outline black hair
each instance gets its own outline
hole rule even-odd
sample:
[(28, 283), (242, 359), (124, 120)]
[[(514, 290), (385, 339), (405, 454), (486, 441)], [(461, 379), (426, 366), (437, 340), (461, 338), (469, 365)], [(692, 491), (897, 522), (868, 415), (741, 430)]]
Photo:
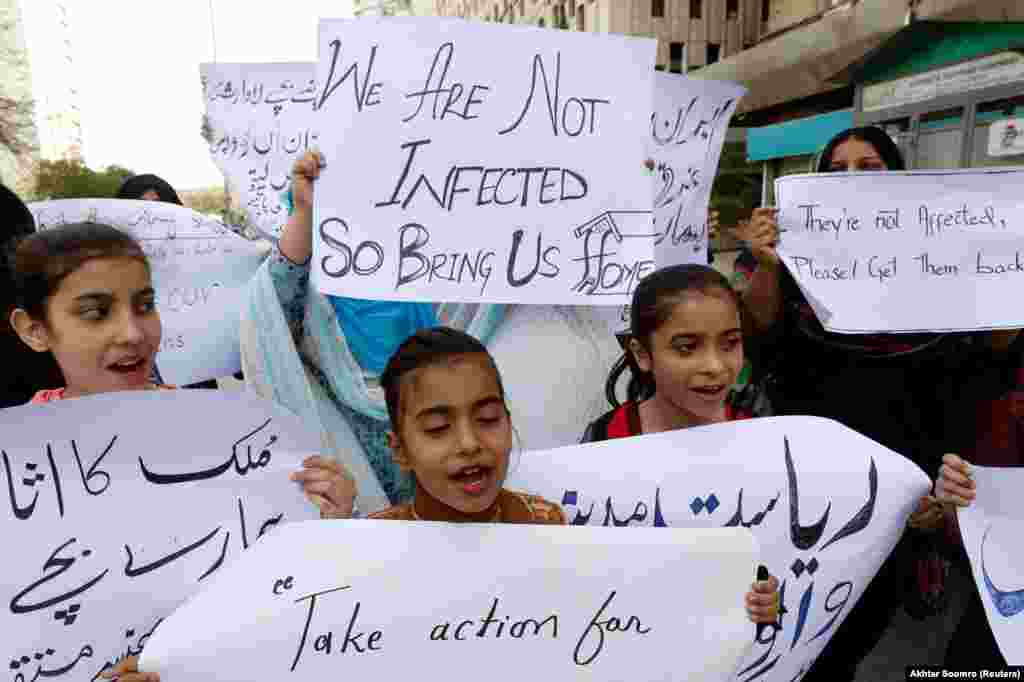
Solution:
[(20, 241), (13, 255), (12, 272), (17, 304), (33, 318), (39, 320), (46, 320), (46, 304), (64, 279), (91, 259), (124, 257), (137, 259), (148, 265), (148, 261), (141, 246), (133, 237), (109, 225), (84, 222), (70, 224), (33, 233)]
[(116, 196), (119, 199), (141, 199), (146, 192), (150, 190), (156, 191), (161, 202), (183, 205), (175, 189), (167, 182), (158, 176), (151, 174), (144, 174), (128, 177), (122, 184)]
[(393, 431), (398, 432), (399, 427), (401, 388), (401, 380), (404, 375), (417, 369), (432, 365), (452, 356), (477, 353), (482, 353), (486, 356), (495, 374), (501, 398), (505, 401), (505, 393), (500, 373), (492, 357), (483, 344), (471, 335), (448, 327), (439, 326), (419, 330), (400, 344), (389, 360), (380, 378), (380, 382), (385, 394), (385, 400)]
[(0, 312), (3, 316), (5, 325), (10, 311), (16, 304), (14, 293), (15, 287), (10, 265), (14, 250), (19, 240), (35, 231), (35, 223), (30, 211), (17, 195), (5, 186), (0, 185), (0, 215), (3, 219), (0, 223)]
[(866, 127), (850, 128), (834, 136), (823, 149), (818, 160), (816, 171), (820, 173), (830, 172), (832, 157), (836, 148), (850, 139), (855, 139), (872, 145), (890, 172), (906, 170), (906, 164), (898, 147), (892, 139), (883, 129), (873, 126)]
[(16, 194), (0, 184), (0, 280), (0, 357), (5, 358), (5, 370), (0, 383), (0, 408), (12, 407), (26, 403), (38, 390), (65, 385), (64, 377), (52, 353), (36, 353), (23, 343), (9, 323), (11, 310), (17, 305), (14, 279), (11, 267), (13, 252), (19, 240), (35, 232), (35, 223), (31, 212)]
[(627, 401), (634, 402), (648, 399), (654, 395), (656, 388), (654, 376), (640, 368), (629, 346), (629, 340), (634, 339), (649, 351), (651, 335), (670, 318), (675, 307), (687, 292), (709, 293), (713, 291), (724, 291), (736, 305), (738, 310), (742, 310), (742, 304), (739, 296), (724, 276), (712, 267), (698, 264), (683, 264), (658, 269), (642, 279), (635, 289), (630, 307), (630, 331), (620, 339), (625, 351), (612, 368), (606, 384), (606, 397), (613, 407), (619, 407), (616, 391), (619, 378), (627, 369), (631, 372), (627, 392)]

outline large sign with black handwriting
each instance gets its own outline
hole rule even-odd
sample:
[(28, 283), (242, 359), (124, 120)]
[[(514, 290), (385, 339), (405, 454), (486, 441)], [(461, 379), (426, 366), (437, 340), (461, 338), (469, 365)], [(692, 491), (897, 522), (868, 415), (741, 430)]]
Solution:
[(755, 628), (746, 618), (743, 598), (755, 574), (756, 544), (747, 530), (736, 529), (615, 532), (604, 528), (350, 521), (293, 524), (249, 552), (164, 623), (147, 645), (139, 669), (158, 672), (163, 679), (207, 679), (222, 682), (276, 682), (283, 679), (404, 679), (416, 671), (451, 682), (478, 681), (482, 673), (498, 682), (543, 679), (593, 681), (693, 679), (724, 682), (734, 670)]
[(394, 300), (601, 304), (624, 301), (642, 276), (655, 268), (651, 207), (652, 179), (644, 170), (653, 88), (655, 42), (651, 40), (462, 21), (321, 21), (316, 116), (327, 164), (317, 189), (313, 273), (319, 289), (330, 294)]
[(512, 473), (511, 487), (531, 490), (560, 503), (574, 526), (749, 528), (759, 541), (765, 566), (781, 581), (782, 613), (779, 629), (768, 629), (759, 634), (734, 678), (738, 682), (789, 682), (808, 670), (897, 541), (914, 506), (931, 487), (926, 475), (908, 460), (834, 421), (809, 417), (780, 417), (744, 421), (524, 454)]
[(281, 197), (289, 187), (290, 169), (295, 159), (318, 146), (319, 133), (313, 118), (313, 107), (316, 97), (315, 63), (235, 64), (217, 63), (200, 65), (202, 90), (206, 109), (205, 135), (208, 140), (211, 157), (242, 199), (242, 206), (252, 226), (264, 234), (277, 236), (287, 219), (287, 207)]
[(972, 467), (972, 476), (976, 484), (977, 497), (970, 507), (958, 509), (958, 519), (963, 543), (970, 560), (975, 585), (979, 592), (990, 626), (1005, 660), (1011, 665), (1024, 665), (1024, 555), (1020, 540), (1024, 531), (1024, 502), (1020, 494), (1024, 480), (1024, 469)]
[(1024, 327), (1024, 310), (1013, 295), (1024, 282), (1024, 200), (1020, 191), (1024, 178), (1023, 169), (987, 169), (966, 171), (926, 171), (879, 173), (793, 175), (775, 181), (782, 237), (779, 253), (827, 330), (840, 333), (960, 331)]
[(318, 452), (320, 440), (283, 409), (247, 394), (206, 391), (134, 391), (0, 410), (0, 465), (6, 499), (0, 524), (7, 550), (0, 586), (2, 593), (3, 664), (14, 682), (92, 680), (125, 657), (140, 653), (160, 621), (243, 551), (286, 521), (315, 519), (315, 510), (287, 475), (301, 466), (302, 456)]
[(179, 385), (230, 375), (240, 370), (239, 323), (246, 286), (268, 253), (267, 244), (247, 240), (230, 231), (219, 221), (180, 206), (161, 202), (106, 199), (42, 201), (28, 205), (40, 230), (83, 221), (104, 223), (128, 232), (140, 242), (149, 260), (157, 297), (157, 308), (163, 324), (162, 343), (157, 355), (157, 368), (163, 381)]

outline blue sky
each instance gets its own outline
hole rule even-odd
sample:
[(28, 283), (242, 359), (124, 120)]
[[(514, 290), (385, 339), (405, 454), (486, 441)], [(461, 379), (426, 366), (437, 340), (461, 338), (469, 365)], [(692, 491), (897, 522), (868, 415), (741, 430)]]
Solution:
[[(94, 169), (115, 163), (142, 173), (156, 173), (181, 190), (222, 184), (222, 177), (210, 159), (199, 133), (203, 108), (199, 79), (199, 63), (214, 60), (210, 0), (74, 0), (68, 2), (81, 99), (83, 133), (86, 162)], [(314, 61), (316, 54), (316, 19), (352, 16), (350, 0), (212, 0), (217, 61), (230, 62)]]

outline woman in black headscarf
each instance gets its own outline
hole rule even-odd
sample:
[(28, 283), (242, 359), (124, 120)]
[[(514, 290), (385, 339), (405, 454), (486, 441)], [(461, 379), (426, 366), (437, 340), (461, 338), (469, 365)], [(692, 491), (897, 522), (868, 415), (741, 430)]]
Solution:
[(0, 184), (0, 358), (3, 358), (4, 370), (0, 377), (0, 408), (11, 407), (27, 403), (37, 391), (45, 388), (64, 385), (63, 377), (51, 353), (35, 353), (18, 338), (8, 320), (17, 301), (11, 274), (9, 257), (19, 239), (34, 232), (35, 226), (32, 214), (18, 196), (4, 186)]
[(129, 177), (122, 184), (116, 196), (119, 199), (151, 200), (180, 205), (184, 205), (173, 187), (163, 179), (153, 174), (143, 174)]

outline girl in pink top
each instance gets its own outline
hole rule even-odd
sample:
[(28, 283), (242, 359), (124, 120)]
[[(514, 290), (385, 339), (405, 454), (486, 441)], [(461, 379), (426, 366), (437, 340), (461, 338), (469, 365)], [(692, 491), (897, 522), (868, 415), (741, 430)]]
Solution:
[[(171, 388), (154, 384), (151, 379), (162, 331), (149, 264), (141, 246), (129, 235), (105, 224), (79, 223), (33, 233), (21, 241), (14, 254), (13, 273), (17, 303), (9, 320), (20, 339), (35, 352), (52, 354), (65, 378), (65, 386), (37, 392), (31, 403), (43, 403), (117, 391)], [(332, 459), (312, 456), (305, 461), (303, 470), (292, 474), (292, 480), (301, 481), (308, 498), (320, 508), (323, 517), (344, 518), (351, 516), (355, 490), (351, 477)]]

